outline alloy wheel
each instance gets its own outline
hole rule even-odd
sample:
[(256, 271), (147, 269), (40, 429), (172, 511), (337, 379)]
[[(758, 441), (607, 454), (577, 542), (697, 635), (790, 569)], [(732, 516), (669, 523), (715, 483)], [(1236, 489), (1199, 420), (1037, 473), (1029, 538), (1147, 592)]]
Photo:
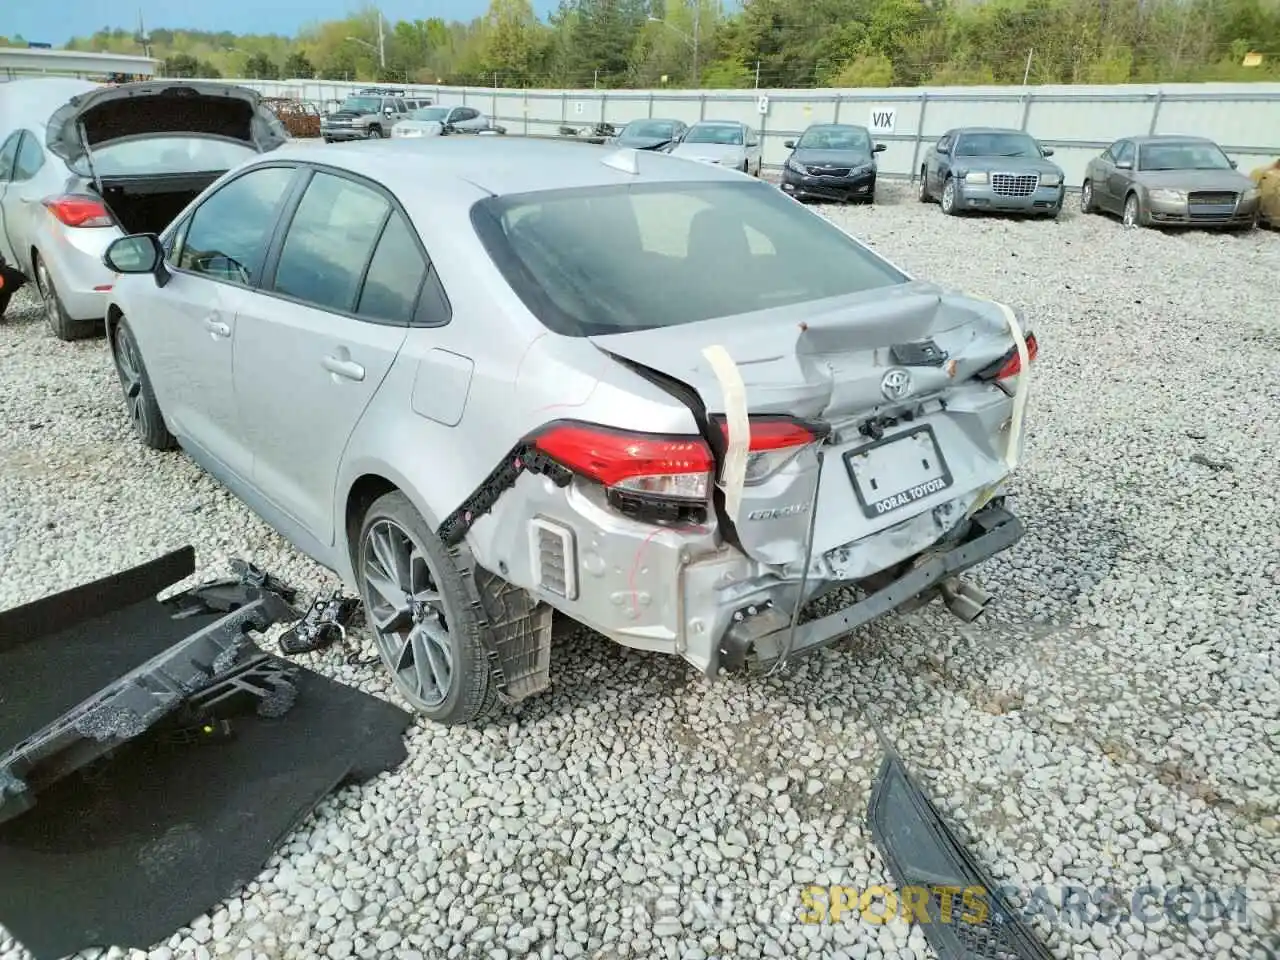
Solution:
[(1091, 182), (1087, 182), (1082, 186), (1080, 204), (1080, 208), (1083, 213), (1091, 213), (1093, 208), (1092, 187)]
[(399, 691), (416, 707), (429, 710), (439, 706), (448, 697), (454, 678), (454, 658), (445, 600), (439, 588), (440, 582), (424, 550), (409, 532), (390, 519), (380, 519), (366, 533), (361, 574), (365, 584), (368, 603), (366, 614), (380, 653)]
[(149, 427), (148, 415), (142, 386), (142, 366), (134, 339), (122, 328), (118, 328), (116, 335), (115, 364), (120, 381), (132, 427), (137, 435), (146, 438)]
[(1139, 215), (1138, 200), (1136, 195), (1132, 194), (1126, 200), (1123, 213), (1123, 224), (1125, 227), (1132, 228), (1138, 224)]
[(949, 178), (944, 185), (941, 200), (941, 205), (945, 213), (951, 213), (955, 205), (955, 181)]
[(918, 199), (920, 202), (924, 202), (928, 199), (928, 195), (926, 181), (926, 176), (923, 170), (921, 171), (918, 186)]

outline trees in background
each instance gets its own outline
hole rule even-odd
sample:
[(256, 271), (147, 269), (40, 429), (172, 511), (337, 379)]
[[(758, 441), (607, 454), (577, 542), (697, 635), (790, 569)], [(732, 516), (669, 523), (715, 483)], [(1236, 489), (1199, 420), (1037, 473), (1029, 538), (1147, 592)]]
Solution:
[[(1280, 0), (744, 0), (740, 10), (726, 15), (718, 0), (564, 0), (544, 23), (527, 0), (492, 0), (485, 15), (467, 23), (427, 19), (384, 24), (385, 69), (379, 65), (377, 12), (371, 7), (346, 19), (310, 25), (295, 37), (156, 29), (150, 36), (152, 50), (172, 76), (311, 77), (517, 87), (676, 87), (693, 85), (694, 75), (707, 87), (775, 87), (1000, 84), (1021, 83), (1025, 74), (1035, 84), (1280, 79)], [(67, 44), (69, 49), (142, 53), (131, 30), (105, 29)], [(1249, 53), (1263, 54), (1261, 66), (1242, 65)]]

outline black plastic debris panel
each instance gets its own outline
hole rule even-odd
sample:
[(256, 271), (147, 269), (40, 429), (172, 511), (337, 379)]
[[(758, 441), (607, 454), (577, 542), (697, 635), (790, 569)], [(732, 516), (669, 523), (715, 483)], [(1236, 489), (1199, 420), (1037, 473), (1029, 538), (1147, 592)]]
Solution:
[(874, 839), (899, 890), (925, 891), (914, 902), (925, 902), (930, 922), (919, 925), (940, 960), (1052, 960), (1052, 954), (998, 891), (997, 885), (951, 831), (928, 796), (917, 786), (899, 757), (888, 750), (870, 798), (868, 815)]
[(0, 922), (38, 959), (61, 957), (92, 946), (150, 947), (255, 877), (283, 837), (340, 783), (365, 779), (399, 764), (406, 757), (402, 737), (412, 718), (406, 711), (265, 653), (249, 634), (297, 615), (283, 597), (293, 592), (247, 563), (235, 568), (238, 579), (210, 581), (162, 602), (155, 595), (194, 572), (194, 552), (188, 547), (143, 565), (0, 614)]

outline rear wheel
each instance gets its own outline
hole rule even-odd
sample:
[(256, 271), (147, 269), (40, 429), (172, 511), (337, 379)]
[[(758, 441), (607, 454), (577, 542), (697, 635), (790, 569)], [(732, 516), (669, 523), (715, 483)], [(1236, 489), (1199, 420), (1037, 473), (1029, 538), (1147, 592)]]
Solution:
[(62, 304), (52, 279), (42, 258), (36, 255), (32, 258), (37, 289), (42, 299), (47, 327), (54, 336), (63, 341), (73, 341), (91, 336), (97, 331), (97, 322), (92, 320), (84, 321), (76, 320), (69, 316)]
[(919, 180), (917, 190), (917, 198), (919, 202), (926, 203), (930, 202), (930, 196), (927, 188), (926, 169), (922, 167), (919, 174)]
[(176, 447), (176, 441), (168, 429), (153, 391), (139, 348), (126, 319), (122, 317), (115, 325), (112, 335), (113, 356), (118, 377), (120, 381), (133, 432), (147, 447), (158, 450), (168, 450)]
[(367, 620), (382, 659), (398, 692), (414, 709), (434, 721), (450, 725), (466, 723), (482, 717), (492, 709), (496, 691), (482, 639), (482, 625), (469, 598), (465, 582), (450, 553), (402, 492), (393, 490), (375, 501), (363, 519), (356, 559), (356, 569)]

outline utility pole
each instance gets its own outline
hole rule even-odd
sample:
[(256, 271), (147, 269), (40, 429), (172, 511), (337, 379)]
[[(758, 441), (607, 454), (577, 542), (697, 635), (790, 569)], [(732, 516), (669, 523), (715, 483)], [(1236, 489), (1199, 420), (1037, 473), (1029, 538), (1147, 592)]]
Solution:
[(700, 28), (700, 16), (702, 0), (694, 0), (694, 19), (693, 42), (693, 84), (695, 88), (700, 87), (699, 50)]
[(383, 16), (378, 9), (378, 50), (380, 67), (384, 72), (386, 68), (385, 47), (383, 21)]
[(761, 63), (758, 58), (755, 65), (755, 88), (758, 89), (759, 87), (760, 75), (760, 69)]
[(1026, 86), (1029, 80), (1029, 75), (1032, 63), (1032, 59), (1034, 51), (1034, 48), (1030, 48), (1028, 52), (1024, 74), (1023, 85)]
[(139, 8), (138, 15), (139, 30), (138, 35), (138, 42), (142, 44), (145, 57), (151, 58), (150, 38), (145, 29), (141, 7)]

